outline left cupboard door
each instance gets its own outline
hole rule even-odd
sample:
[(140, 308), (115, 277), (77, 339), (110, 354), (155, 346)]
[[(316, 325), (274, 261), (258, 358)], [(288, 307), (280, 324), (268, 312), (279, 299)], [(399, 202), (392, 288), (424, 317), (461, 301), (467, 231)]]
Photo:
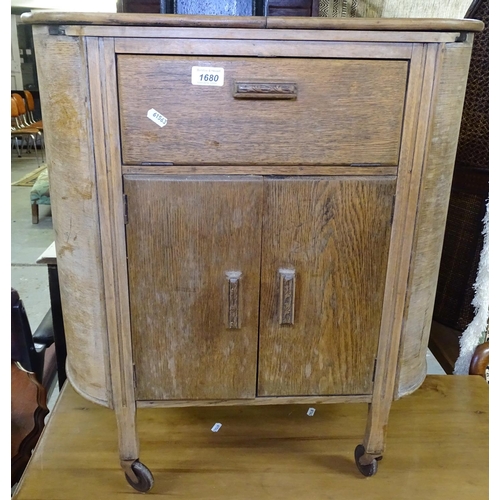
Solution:
[(133, 354), (136, 373), (136, 400), (187, 400), (255, 398), (256, 385), (263, 188), (262, 178), (257, 176), (175, 176), (141, 175), (124, 175), (124, 192), (127, 196), (128, 220), (126, 227)]

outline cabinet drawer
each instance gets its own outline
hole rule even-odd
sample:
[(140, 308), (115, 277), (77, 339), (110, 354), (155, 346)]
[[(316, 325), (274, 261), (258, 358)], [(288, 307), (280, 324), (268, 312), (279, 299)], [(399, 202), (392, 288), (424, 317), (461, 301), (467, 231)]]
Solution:
[[(397, 165), (398, 160), (405, 98), (408, 62), (400, 60), (375, 60), (209, 57), (119, 55), (117, 65), (123, 164), (162, 163), (206, 165), (329, 165), (372, 164)], [(219, 68), (216, 85), (193, 84), (192, 67)], [(147, 116), (156, 111), (168, 120), (163, 126)]]

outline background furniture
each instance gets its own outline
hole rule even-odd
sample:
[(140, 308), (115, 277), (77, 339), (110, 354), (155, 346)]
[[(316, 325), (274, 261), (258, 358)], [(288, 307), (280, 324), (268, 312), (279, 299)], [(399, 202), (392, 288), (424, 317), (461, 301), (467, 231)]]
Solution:
[[(144, 458), (154, 469), (163, 470), (158, 475), (154, 492), (154, 499), (245, 500), (256, 498), (263, 500), (289, 499), (348, 500), (365, 498), (411, 500), (422, 499), (487, 500), (489, 496), (488, 386), (480, 376), (428, 376), (419, 390), (409, 397), (394, 403), (388, 439), (388, 453), (384, 458), (383, 470), (373, 479), (362, 480), (352, 469), (352, 436), (363, 432), (366, 415), (366, 405), (285, 405), (237, 408), (233, 407), (139, 409), (139, 433), (144, 444)], [(112, 413), (78, 395), (70, 385), (66, 385), (20, 486), (13, 500), (79, 500), (87, 498), (121, 500), (134, 494), (127, 492), (120, 471), (115, 468), (116, 422)], [(218, 433), (210, 432), (216, 421), (223, 424)], [(306, 413), (311, 406), (317, 410), (311, 418)]]
[(480, 375), (488, 381), (489, 361), (489, 340), (477, 346), (475, 351), (471, 363), (469, 373), (472, 375)]
[(67, 352), (62, 309), (58, 270), (55, 243), (53, 242), (39, 257), (36, 262), (38, 264), (43, 264), (47, 265), (50, 301), (52, 314), (52, 320), (54, 336), (54, 341), (57, 364), (57, 368), (59, 389), (61, 389), (66, 379), (66, 372), (65, 368)]
[(39, 120), (34, 116), (37, 111), (35, 101), (33, 93), (28, 90), (25, 90), (24, 93), (29, 120), (30, 126), (34, 126), (43, 132), (43, 121)]
[(360, 17), (364, 18), (368, 17), (397, 18), (468, 18), (467, 13), (471, 5), (476, 3), (476, 0), (425, 0), (421, 1), (407, 0), (319, 0), (319, 15), (323, 17)]
[(350, 402), (370, 402), (365, 438), (354, 455), (362, 474), (374, 475), (385, 444), (385, 432), (392, 400), (413, 392), (425, 378), (425, 357), (450, 185), (473, 32), (483, 25), (474, 21), (287, 19), (144, 16), (131, 19), (120, 14), (84, 16), (38, 12), (24, 18), (34, 25), (35, 43), (44, 49), (38, 64), (42, 98), (56, 90), (82, 107), (64, 127), (60, 127), (58, 101), (43, 110), (51, 161), (51, 191), (68, 349), (67, 374), (75, 389), (93, 401), (114, 408), (118, 423), (120, 460), (130, 485), (143, 492), (152, 486), (152, 475), (140, 461), (136, 425), (136, 406)]
[(50, 205), (50, 191), (48, 169), (45, 169), (40, 173), (31, 189), (30, 194), (31, 205), (32, 215), (32, 224), (39, 224), (39, 210), (38, 205), (42, 204), (45, 205)]
[(37, 442), (44, 427), (44, 419), (49, 411), (47, 407), (47, 392), (55, 374), (55, 358), (53, 349), (49, 349), (54, 342), (51, 311), (49, 310), (36, 330), (32, 333), (26, 311), (17, 291), (11, 288), (11, 484), (18, 482), (31, 456), (32, 451)]
[(459, 342), (461, 335), (474, 318), (474, 308), (472, 304), (474, 293), (474, 288), (483, 241), (482, 229), (489, 189), (489, 1), (475, 2), (468, 15), (481, 20), (485, 23), (485, 30), (479, 34), (474, 43), (465, 99), (453, 179), (437, 288), (429, 346), (433, 354), (447, 373), (453, 373), (455, 363), (459, 355)]
[(319, 0), (269, 0), (265, 3), (267, 7), (266, 15), (271, 16), (319, 16)]
[(247, 15), (264, 15), (264, 10), (265, 0), (247, 0), (243, 1), (235, 0), (231, 1), (223, 0), (216, 0), (209, 2), (200, 2), (185, 0), (181, 1), (177, 0), (117, 0), (117, 12), (122, 13), (161, 13), (166, 14), (187, 13), (186, 6), (191, 8), (191, 14), (221, 14), (224, 12), (228, 15), (242, 15), (245, 11)]
[(175, 0), (117, 0), (117, 12), (130, 13), (158, 13), (171, 14), (175, 13)]
[[(253, 15), (284, 16), (356, 17), (367, 17), (420, 18), (424, 17), (435, 18), (463, 18), (472, 0), (449, 0), (438, 2), (417, 2), (406, 0), (254, 0), (247, 3), (253, 4)], [(182, 8), (189, 0), (120, 0), (117, 4), (117, 12), (146, 13), (183, 13)], [(198, 2), (191, 2), (196, 11), (191, 14), (207, 14), (207, 8), (213, 8), (219, 2), (212, 2), (208, 5)], [(233, 6), (239, 2), (220, 1), (221, 6), (225, 4), (226, 9), (232, 4)]]
[[(41, 140), (41, 130), (23, 123), (22, 118), (22, 113), (19, 108), (19, 102), (12, 94), (11, 99), (11, 141), (12, 147), (15, 147), (19, 157), (21, 157), (21, 152), (24, 148), (24, 144), (26, 140), (26, 152), (31, 154), (31, 147), (33, 147), (38, 165), (40, 166), (38, 157), (37, 140)], [(42, 154), (42, 162), (43, 160), (43, 152)]]

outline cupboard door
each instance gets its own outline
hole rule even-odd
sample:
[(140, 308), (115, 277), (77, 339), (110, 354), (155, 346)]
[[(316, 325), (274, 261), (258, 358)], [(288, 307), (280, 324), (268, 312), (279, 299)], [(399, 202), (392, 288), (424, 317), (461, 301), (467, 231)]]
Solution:
[(259, 351), (258, 396), (277, 396), (367, 394), (372, 393), (372, 382), (379, 335), (390, 234), (395, 177), (311, 177), (307, 178), (273, 178), (264, 180), (264, 197), (262, 246), (261, 305)]
[(255, 398), (258, 331), (259, 279), (261, 245), (262, 177), (238, 176), (173, 177), (154, 175), (131, 175), (124, 178), (124, 186), (128, 201), (127, 243), (133, 352), (137, 380), (136, 399), (142, 400)]

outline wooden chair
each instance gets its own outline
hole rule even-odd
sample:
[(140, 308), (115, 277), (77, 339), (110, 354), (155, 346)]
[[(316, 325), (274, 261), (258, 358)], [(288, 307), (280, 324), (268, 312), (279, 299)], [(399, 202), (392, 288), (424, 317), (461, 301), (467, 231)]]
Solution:
[(19, 93), (11, 93), (11, 97), (15, 99), (19, 114), (18, 115), (18, 128), (30, 128), (30, 124), (28, 118), (26, 107), (24, 99)]
[(30, 128), (34, 128), (38, 129), (41, 134), (40, 137), (40, 146), (42, 150), (44, 147), (43, 122), (40, 120), (36, 121), (34, 118), (33, 112), (35, 109), (34, 99), (32, 94), (27, 90), (23, 90), (24, 97), (17, 93), (13, 94), (18, 104), (18, 108), (23, 115), (24, 123), (27, 123)]
[(26, 89), (24, 92), (27, 110), (27, 117), (31, 127), (34, 127), (38, 129), (43, 132), (43, 120), (35, 120), (33, 113), (35, 109), (35, 104), (33, 96), (31, 92)]
[(487, 341), (477, 346), (473, 355), (470, 366), (469, 373), (471, 375), (480, 375), (488, 381), (488, 377), (487, 373), (489, 368), (489, 341)]
[(54, 339), (51, 310), (49, 310), (33, 335), (32, 333), (26, 311), (17, 291), (11, 288), (11, 486), (18, 482), (29, 460), (32, 451), (37, 442), (44, 427), (44, 420), (49, 411), (47, 407), (47, 390), (56, 374), (55, 355), (52, 348), (50, 360), (46, 360), (47, 350), (53, 343)]
[[(21, 152), (23, 148), (24, 141), (26, 141), (26, 149), (29, 154), (31, 151), (31, 144), (32, 144), (38, 164), (40, 167), (40, 162), (38, 158), (37, 138), (41, 140), (42, 133), (39, 129), (25, 125), (22, 120), (22, 113), (19, 109), (18, 103), (19, 99), (13, 96), (11, 98), (11, 139), (16, 147), (18, 156), (21, 157)], [(18, 139), (21, 139), (21, 150), (19, 147)], [(42, 162), (43, 160), (43, 152), (42, 154)]]

